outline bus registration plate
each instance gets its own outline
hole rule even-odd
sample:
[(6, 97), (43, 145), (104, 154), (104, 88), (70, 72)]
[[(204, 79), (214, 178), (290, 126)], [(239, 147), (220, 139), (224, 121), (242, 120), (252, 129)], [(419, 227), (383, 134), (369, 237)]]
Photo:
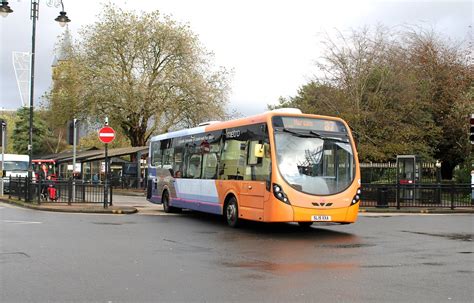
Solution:
[(313, 215), (312, 217), (312, 221), (331, 221), (331, 216), (323, 215)]

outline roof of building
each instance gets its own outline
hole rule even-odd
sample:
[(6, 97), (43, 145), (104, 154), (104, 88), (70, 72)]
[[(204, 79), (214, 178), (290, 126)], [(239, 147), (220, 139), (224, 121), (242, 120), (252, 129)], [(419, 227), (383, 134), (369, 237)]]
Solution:
[[(96, 148), (90, 148), (92, 149), (80, 150), (76, 152), (76, 160), (79, 162), (85, 162), (97, 160), (105, 159), (105, 150), (101, 150)], [(108, 151), (108, 157), (118, 157), (133, 154), (139, 152), (148, 152), (148, 146), (142, 146), (140, 147), (130, 147), (110, 149)], [(39, 158), (42, 159), (50, 159), (54, 160), (58, 163), (71, 162), (73, 158), (73, 151), (67, 151), (56, 154), (46, 155)]]

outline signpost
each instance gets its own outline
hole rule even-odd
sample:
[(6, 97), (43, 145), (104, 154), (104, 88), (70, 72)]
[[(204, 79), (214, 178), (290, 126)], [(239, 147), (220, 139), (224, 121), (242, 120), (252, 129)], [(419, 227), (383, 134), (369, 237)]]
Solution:
[(108, 144), (112, 142), (115, 138), (115, 132), (112, 128), (108, 126), (108, 120), (106, 117), (105, 126), (99, 130), (99, 140), (105, 144), (105, 167), (104, 200), (104, 208), (107, 208), (109, 204), (108, 202), (109, 178), (109, 171), (108, 148)]
[(0, 135), (0, 141), (2, 149), (2, 158), (0, 176), (0, 196), (4, 196), (4, 178), (3, 180), (4, 166), (5, 149), (6, 141), (6, 123), (4, 120), (0, 120), (0, 128), (1, 126)]

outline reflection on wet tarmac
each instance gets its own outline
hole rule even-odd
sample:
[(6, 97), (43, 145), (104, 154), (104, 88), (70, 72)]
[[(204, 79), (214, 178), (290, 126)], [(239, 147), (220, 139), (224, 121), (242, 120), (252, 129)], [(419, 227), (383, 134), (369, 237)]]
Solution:
[(356, 265), (353, 263), (287, 263), (277, 263), (265, 261), (255, 260), (254, 261), (234, 262), (222, 262), (221, 264), (228, 267), (244, 268), (248, 268), (261, 271), (265, 271), (275, 273), (294, 273), (313, 270), (314, 269), (343, 269), (345, 270), (354, 268)]
[[(348, 275), (351, 270), (358, 268), (359, 264), (358, 254), (361, 248), (372, 246), (374, 244), (366, 243), (356, 235), (322, 228), (301, 229), (299, 226), (290, 224), (265, 224), (251, 223), (239, 230), (218, 235), (218, 239), (232, 248), (225, 257), (219, 260), (219, 264), (229, 268), (251, 269), (256, 271), (274, 274), (289, 274), (322, 270), (344, 270)], [(344, 260), (336, 263), (335, 259)]]

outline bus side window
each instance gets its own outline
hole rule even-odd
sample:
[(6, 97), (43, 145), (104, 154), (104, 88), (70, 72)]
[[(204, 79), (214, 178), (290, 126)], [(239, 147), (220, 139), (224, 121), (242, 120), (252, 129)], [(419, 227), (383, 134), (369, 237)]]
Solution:
[(188, 161), (188, 165), (186, 173), (186, 177), (195, 179), (199, 179), (201, 176), (201, 158), (202, 158), (200, 154), (195, 154), (191, 155)]
[(246, 171), (247, 179), (258, 181), (266, 181), (269, 175), (270, 171), (271, 160), (270, 155), (270, 145), (267, 143), (263, 143), (260, 141), (250, 141), (249, 148), (249, 152), (248, 165)]
[(247, 143), (237, 140), (226, 140), (224, 144), (220, 166), (219, 179), (230, 180), (243, 180), (245, 172), (246, 167), (247, 149)]
[(203, 179), (216, 179), (217, 173), (218, 160), (217, 153), (207, 153), (203, 155)]
[(174, 176), (173, 168), (174, 156), (174, 148), (168, 148), (163, 151), (163, 157), (162, 168), (167, 169), (168, 169), (171, 175)]
[(161, 143), (160, 141), (154, 141), (156, 142), (152, 142), (151, 153), (151, 165), (155, 167), (161, 167), (162, 162)]
[(183, 176), (183, 157), (182, 148), (177, 147), (176, 149), (175, 147), (174, 160), (173, 165), (174, 177), (179, 178)]

